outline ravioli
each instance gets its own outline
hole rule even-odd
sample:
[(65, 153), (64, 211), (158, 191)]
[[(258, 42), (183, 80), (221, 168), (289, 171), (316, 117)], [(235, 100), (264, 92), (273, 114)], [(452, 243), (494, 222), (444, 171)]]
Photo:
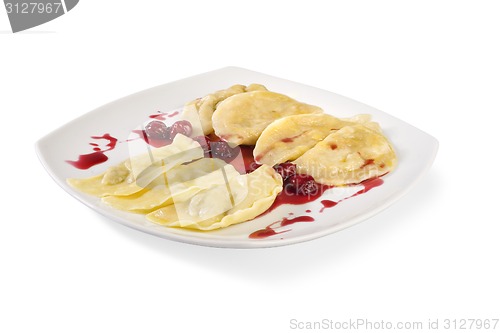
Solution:
[(234, 95), (219, 103), (212, 117), (212, 124), (216, 135), (228, 142), (237, 145), (254, 145), (261, 134), (267, 126), (277, 119), (292, 115), (301, 114), (321, 113), (324, 111), (319, 107), (299, 102), (285, 95), (269, 91), (254, 91)]
[(197, 193), (188, 200), (164, 207), (145, 216), (154, 223), (170, 227), (178, 227), (202, 230), (213, 230), (250, 220), (264, 212), (270, 207), (282, 189), (282, 178), (272, 167), (265, 165), (250, 173), (238, 176), (229, 180), (226, 184), (218, 185)]
[(396, 155), (391, 144), (383, 134), (364, 125), (356, 124), (357, 125), (346, 126), (328, 136), (293, 162), (296, 166), (299, 173), (311, 175), (319, 183), (336, 186), (359, 183), (364, 180), (383, 175), (393, 170), (396, 165)]
[(85, 193), (100, 197), (111, 195), (120, 196), (125, 196), (134, 194), (143, 190), (161, 174), (180, 164), (204, 157), (202, 147), (195, 141), (183, 135), (179, 134), (174, 139), (172, 144), (159, 148), (148, 147), (150, 152), (130, 158), (98, 175), (83, 179), (79, 179), (73, 178), (67, 179), (67, 183), (71, 186)]
[(345, 126), (346, 122), (327, 114), (303, 114), (289, 116), (276, 120), (266, 127), (257, 141), (253, 153), (255, 161), (260, 164), (274, 165), (295, 159), (299, 157), (318, 142), (322, 140), (333, 131)]
[(186, 200), (202, 190), (216, 185), (225, 183), (226, 179), (231, 179), (239, 175), (239, 174), (233, 166), (219, 159), (209, 158), (203, 158), (191, 163), (175, 167), (160, 176), (154, 181), (144, 190), (128, 196), (109, 196), (102, 198), (102, 201), (114, 208), (139, 213), (148, 213), (160, 207), (171, 204), (175, 201), (179, 201)]
[[(289, 116), (276, 120), (266, 127), (257, 141), (253, 154), (256, 162), (260, 164), (274, 165), (294, 160), (300, 156), (332, 132), (336, 131), (345, 126), (361, 123), (365, 125), (372, 124), (371, 120), (371, 116), (363, 114), (352, 117), (353, 118), (340, 119), (328, 114), (302, 114)], [(379, 126), (373, 123), (372, 127)]]
[(222, 101), (234, 95), (246, 92), (257, 91), (268, 91), (263, 85), (257, 84), (250, 84), (248, 87), (240, 84), (234, 85), (224, 90), (220, 90), (188, 103), (184, 106), (183, 114), (188, 118), (192, 118), (193, 110), (198, 115), (203, 134), (207, 135), (213, 132), (212, 121), (212, 116), (218, 104)]

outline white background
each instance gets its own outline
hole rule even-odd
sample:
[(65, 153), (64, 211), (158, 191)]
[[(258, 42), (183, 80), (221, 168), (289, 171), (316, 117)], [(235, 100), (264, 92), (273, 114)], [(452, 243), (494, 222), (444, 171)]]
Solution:
[[(0, 332), (291, 332), (290, 319), (302, 321), (365, 319), (376, 321), (423, 321), (425, 328), (429, 319), (500, 318), (498, 166), (500, 67), (500, 7), (497, 1), (190, 1), (164, 1), (82, 0), (72, 11), (58, 19), (23, 33), (11, 34), (6, 12), (0, 7), (0, 114), (2, 127), (1, 182), (3, 216), (0, 227)], [(143, 89), (228, 65), (239, 66), (333, 91), (385, 111), (437, 137), (441, 147), (432, 169), (409, 194), (380, 214), (350, 229), (310, 242), (278, 248), (254, 250), (215, 249), (177, 243), (134, 231), (101, 217), (69, 196), (52, 181), (37, 159), (34, 147), (36, 140), (69, 121), (105, 103)]]

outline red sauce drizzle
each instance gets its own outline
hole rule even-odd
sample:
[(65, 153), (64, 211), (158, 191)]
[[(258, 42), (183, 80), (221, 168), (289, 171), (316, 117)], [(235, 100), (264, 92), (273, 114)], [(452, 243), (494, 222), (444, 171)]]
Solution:
[(254, 232), (249, 235), (249, 238), (254, 239), (261, 239), (265, 238), (282, 233), (287, 231), (276, 232), (274, 229), (270, 228), (263, 228), (265, 229), (261, 229)]
[(100, 164), (108, 160), (108, 157), (103, 152), (109, 151), (115, 148), (118, 140), (107, 133), (102, 136), (92, 136), (91, 139), (103, 139), (109, 142), (105, 145), (108, 149), (102, 150), (97, 143), (91, 143), (89, 144), (95, 148), (93, 148), (94, 152), (92, 153), (79, 155), (78, 160), (74, 161), (67, 160), (66, 162), (76, 168), (84, 170), (88, 169), (98, 164)]
[(361, 183), (359, 184), (363, 185), (363, 189), (362, 189), (350, 197), (352, 197), (356, 196), (360, 194), (365, 193), (376, 187), (380, 186), (383, 184), (383, 180), (380, 178), (372, 178)]
[(383, 180), (379, 178), (374, 178), (362, 182), (362, 183), (359, 184), (363, 186), (363, 188), (349, 197), (344, 199), (337, 202), (330, 200), (322, 200), (321, 203), (323, 206), (320, 210), (319, 212), (322, 213), (326, 208), (330, 208), (335, 206), (342, 201), (352, 197), (354, 197), (367, 192), (374, 188), (379, 186), (383, 184)]
[[(314, 201), (320, 197), (327, 190), (335, 186), (329, 186), (317, 183), (320, 190), (315, 195), (307, 196), (300, 195), (294, 194), (295, 195), (286, 194), (284, 190), (279, 194), (277, 198), (273, 204), (266, 213), (271, 211), (281, 205), (286, 204), (302, 204)], [(321, 212), (326, 208), (331, 208), (338, 204), (339, 202), (347, 199), (367, 192), (374, 188), (379, 186), (383, 184), (383, 180), (379, 177), (366, 180), (357, 185), (363, 185), (363, 188), (351, 196), (337, 202), (329, 200), (321, 200), (323, 207), (320, 211)]]
[(235, 168), (237, 170), (241, 173), (249, 173), (257, 169), (260, 165), (255, 162), (253, 155), (253, 151), (255, 146), (251, 145), (244, 145), (240, 146), (240, 150), (241, 158), (237, 158), (230, 162)]
[(158, 114), (154, 114), (149, 116), (149, 118), (159, 120), (166, 120), (165, 116), (168, 114), (159, 112)]
[[(286, 194), (284, 190), (278, 195), (274, 203), (267, 211), (260, 215), (261, 216), (273, 210), (279, 206), (285, 204), (302, 204), (313, 201), (320, 197), (326, 189), (332, 188), (333, 187), (318, 184), (320, 189), (317, 194), (310, 196), (306, 196), (295, 194)], [(313, 222), (314, 218), (310, 216), (300, 216), (295, 218), (284, 218), (280, 221), (274, 222), (263, 229), (258, 230), (250, 234), (249, 237), (254, 239), (265, 238), (281, 233), (289, 231), (290, 230), (277, 231), (278, 228), (298, 222)], [(331, 200), (322, 200), (321, 203), (323, 206), (319, 212), (322, 213), (325, 209), (334, 207), (342, 201), (347, 199), (367, 192), (374, 188), (383, 184), (383, 180), (380, 178), (374, 178), (362, 182), (358, 185), (362, 185), (362, 189), (361, 189), (349, 197), (336, 202)], [(311, 209), (307, 209), (305, 213), (310, 213)]]
[(156, 114), (150, 115), (149, 118), (159, 120), (166, 120), (166, 117), (170, 118), (175, 116), (179, 114), (179, 111), (175, 111), (171, 113), (166, 113), (158, 111), (158, 113)]
[(323, 206), (320, 210), (319, 212), (321, 213), (325, 210), (324, 209), (333, 207), (337, 205), (339, 203), (331, 200), (322, 200), (321, 203)]
[(290, 230), (277, 231), (276, 229), (293, 224), (299, 222), (312, 222), (316, 219), (310, 216), (299, 216), (294, 218), (290, 217), (290, 218), (285, 217), (278, 221), (272, 223), (263, 229), (260, 229), (250, 234), (248, 238), (257, 239), (261, 239), (269, 237), (274, 235), (284, 233)]
[(309, 216), (297, 216), (299, 217), (291, 218), (283, 218), (280, 225), (283, 226), (285, 226), (293, 224), (299, 222), (313, 222), (315, 219), (313, 217)]
[[(104, 152), (109, 151), (115, 148), (118, 140), (107, 133), (101, 136), (92, 136), (91, 139), (100, 139), (107, 140), (106, 149), (102, 149), (98, 143), (93, 142), (89, 143), (92, 147), (93, 153), (79, 155), (78, 159), (74, 161), (67, 160), (66, 162), (76, 168), (84, 170), (88, 169), (98, 164), (100, 164), (108, 160), (108, 158)], [(146, 134), (144, 130), (133, 130), (132, 132), (140, 136), (136, 139), (141, 139), (150, 145), (157, 148), (171, 143), (171, 141), (161, 140), (151, 140)], [(158, 112), (157, 114), (150, 115), (149, 118), (160, 120), (166, 120), (166, 117), (173, 117), (179, 114), (179, 111), (175, 111), (171, 113)]]
[(280, 192), (273, 203), (269, 209), (259, 216), (261, 216), (268, 213), (272, 211), (278, 207), (285, 204), (289, 204), (298, 205), (308, 203), (314, 201), (320, 197), (321, 197), (324, 192), (329, 189), (334, 187), (333, 186), (329, 186), (317, 183), (318, 188), (317, 192), (310, 195), (300, 195), (293, 192), (295, 191), (287, 191), (286, 185), (281, 193)]

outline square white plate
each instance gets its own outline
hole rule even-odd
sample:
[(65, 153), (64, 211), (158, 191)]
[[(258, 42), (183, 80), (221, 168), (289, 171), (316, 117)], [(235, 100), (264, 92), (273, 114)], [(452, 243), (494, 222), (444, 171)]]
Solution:
[[(241, 68), (229, 67), (148, 89), (112, 102), (86, 114), (49, 134), (37, 142), (36, 146), (38, 155), (45, 169), (62, 188), (86, 205), (107, 217), (132, 228), (172, 240), (207, 246), (246, 248), (278, 246), (310, 240), (338, 231), (362, 221), (383, 210), (402, 196), (420, 179), (433, 163), (438, 147), (436, 139), (416, 128), (383, 112), (345, 97), (327, 91)], [(394, 171), (383, 177), (384, 184), (366, 193), (345, 200), (321, 213), (321, 199), (337, 200), (335, 193), (326, 193), (319, 200), (303, 205), (282, 205), (272, 212), (254, 220), (215, 231), (201, 232), (158, 226), (146, 220), (144, 216), (116, 210), (102, 204), (100, 199), (80, 193), (67, 185), (66, 178), (83, 178), (98, 174), (129, 157), (127, 141), (131, 132), (150, 118), (149, 116), (158, 112), (172, 113), (181, 109), (184, 103), (217, 90), (223, 89), (235, 84), (261, 83), (273, 91), (285, 94), (300, 101), (322, 107), (326, 112), (339, 117), (348, 117), (358, 114), (371, 114), (394, 145), (398, 158), (398, 166)], [(92, 136), (100, 136), (107, 133), (118, 139), (115, 149), (105, 152), (109, 160), (86, 170), (80, 170), (67, 163), (66, 160), (76, 160), (79, 155), (91, 153), (95, 147), (88, 143), (104, 144), (101, 149), (105, 150), (107, 141), (91, 139)], [(276, 235), (259, 239), (249, 238), (250, 234), (286, 217), (306, 215), (305, 210), (311, 210), (306, 214), (314, 218), (314, 222), (300, 223), (276, 228)]]

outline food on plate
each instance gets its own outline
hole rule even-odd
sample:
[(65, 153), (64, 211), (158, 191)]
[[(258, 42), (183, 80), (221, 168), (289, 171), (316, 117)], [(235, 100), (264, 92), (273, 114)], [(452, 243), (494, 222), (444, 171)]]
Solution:
[(268, 209), (282, 189), (282, 178), (272, 167), (265, 165), (250, 173), (240, 175), (229, 180), (227, 184), (217, 185), (196, 194), (189, 199), (157, 210), (147, 215), (148, 219), (159, 224), (171, 227), (179, 227), (203, 230), (214, 230), (253, 219)]
[(367, 123), (370, 119), (370, 115), (360, 115), (356, 118), (344, 119), (340, 119), (328, 114), (301, 114), (281, 118), (274, 121), (266, 127), (258, 139), (255, 146), (254, 152), (254, 157), (257, 163), (272, 165), (283, 163), (287, 161), (293, 161), (331, 133), (345, 126), (357, 123)]
[(178, 135), (173, 139), (172, 144), (158, 148), (149, 147), (147, 152), (131, 158), (115, 166), (110, 167), (104, 172), (98, 175), (88, 178), (81, 179), (75, 178), (67, 179), (68, 184), (84, 193), (100, 197), (112, 195), (119, 196), (127, 196), (141, 191), (154, 180), (164, 172), (178, 165), (203, 157), (203, 150), (197, 142), (183, 135)]
[(183, 164), (166, 171), (159, 176), (144, 189), (134, 194), (126, 196), (122, 196), (110, 195), (102, 198), (103, 202), (117, 209), (141, 213), (146, 213), (180, 200), (189, 198), (193, 195), (209, 187), (225, 183), (227, 179), (231, 179), (235, 177), (239, 174), (233, 166), (217, 158), (202, 158), (187, 164)]
[(328, 136), (298, 158), (294, 162), (299, 173), (311, 175), (318, 182), (327, 185), (339, 186), (349, 184), (356, 184), (371, 178), (383, 175), (393, 170), (396, 165), (396, 154), (391, 144), (384, 135), (377, 131), (361, 124), (357, 124), (344, 127)]
[(212, 124), (216, 135), (228, 142), (237, 145), (254, 145), (261, 134), (267, 126), (275, 120), (286, 116), (300, 114), (321, 113), (324, 111), (319, 107), (299, 102), (285, 95), (269, 91), (253, 91), (234, 95), (226, 99), (219, 104), (215, 110), (212, 117)]
[(320, 107), (300, 102), (288, 96), (271, 91), (259, 84), (241, 85), (237, 84), (185, 104), (181, 118), (171, 125), (156, 116), (134, 133), (141, 135), (128, 141), (130, 158), (109, 168), (101, 174), (84, 179), (68, 178), (67, 183), (84, 193), (99, 197), (103, 203), (113, 208), (137, 214), (144, 214), (148, 221), (164, 226), (209, 231), (251, 220), (275, 207), (276, 203), (303, 203), (315, 200), (332, 187), (353, 185), (386, 174), (395, 168), (397, 159), (394, 149), (378, 124), (372, 121), (370, 115), (356, 115), (350, 118), (340, 118), (324, 113)]
[(262, 85), (258, 84), (251, 84), (247, 86), (239, 84), (230, 87), (224, 90), (220, 90), (197, 99), (186, 104), (184, 108), (184, 114), (189, 113), (194, 110), (199, 118), (203, 134), (207, 135), (213, 132), (212, 121), (212, 116), (218, 104), (222, 101), (234, 95), (246, 92), (257, 91), (264, 91), (268, 90)]

